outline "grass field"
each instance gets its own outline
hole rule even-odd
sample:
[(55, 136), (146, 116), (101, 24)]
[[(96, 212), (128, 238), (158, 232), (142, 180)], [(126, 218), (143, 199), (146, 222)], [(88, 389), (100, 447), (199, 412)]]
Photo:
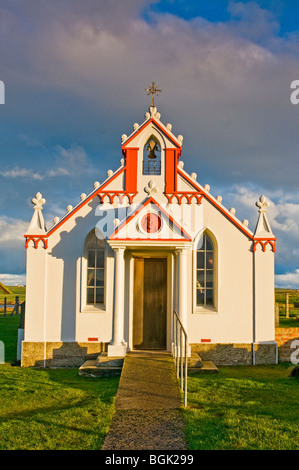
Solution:
[(106, 434), (108, 430), (114, 410), (114, 399), (117, 391), (119, 378), (103, 378), (99, 379), (82, 377), (78, 376), (78, 369), (52, 370), (24, 369), (6, 364), (0, 366), (0, 450), (93, 450), (101, 448)]
[[(24, 369), (8, 364), (16, 358), (17, 332), (19, 317), (0, 317), (0, 337), (6, 344), (6, 364), (0, 366), (0, 450), (27, 449), (53, 450), (58, 449), (81, 450), (100, 449), (109, 427), (114, 410), (114, 400), (116, 395), (119, 378), (93, 378), (79, 377), (77, 369)], [(289, 363), (274, 366), (236, 367), (220, 367), (219, 374), (193, 376), (188, 379), (188, 408), (183, 411), (186, 421), (187, 438), (189, 449), (196, 450), (256, 449), (299, 450), (298, 430), (299, 424), (299, 379), (288, 376), (290, 369)]]
[(5, 294), (2, 292), (0, 292), (0, 304), (3, 304), (5, 296), (7, 299), (7, 303), (10, 304), (14, 304), (15, 302), (15, 297), (18, 296), (19, 296), (19, 300), (21, 304), (25, 299), (26, 288), (24, 287), (10, 286), (8, 286), (9, 290), (13, 293), (9, 294)]
[(78, 369), (43, 370), (39, 369), (25, 369), (10, 365), (16, 360), (17, 342), (17, 330), (20, 320), (20, 316), (6, 317), (0, 316), (0, 338), (5, 344), (5, 358), (6, 364), (0, 366), (0, 450), (14, 450), (18, 449), (31, 450), (35, 449), (42, 450), (66, 449), (75, 450), (86, 449), (84, 450), (100, 449), (109, 427), (114, 408), (114, 401), (118, 386), (119, 378), (105, 378), (99, 379), (82, 377), (78, 376)]
[(273, 366), (224, 367), (220, 369), (219, 374), (207, 375), (188, 378), (188, 396), (189, 408), (184, 411), (187, 428), (187, 438), (190, 450), (299, 450), (298, 430), (299, 426), (299, 378), (288, 377), (290, 367), (287, 363)]
[[(299, 291), (297, 290), (280, 289), (276, 288), (275, 291), (275, 301), (278, 303), (279, 307), (280, 323), (279, 327), (299, 327), (299, 321), (295, 318), (298, 317), (299, 319)], [(286, 318), (286, 297), (285, 292), (289, 292), (289, 318)]]

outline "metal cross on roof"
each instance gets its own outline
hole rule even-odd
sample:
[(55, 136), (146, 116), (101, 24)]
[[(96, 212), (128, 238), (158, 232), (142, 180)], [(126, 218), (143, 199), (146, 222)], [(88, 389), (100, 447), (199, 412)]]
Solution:
[(147, 89), (144, 90), (148, 92), (147, 95), (152, 95), (152, 102), (151, 106), (154, 107), (154, 96), (156, 93), (157, 97), (159, 93), (163, 91), (159, 89), (158, 86), (155, 85), (155, 82), (152, 82), (152, 84), (150, 87), (149, 85)]

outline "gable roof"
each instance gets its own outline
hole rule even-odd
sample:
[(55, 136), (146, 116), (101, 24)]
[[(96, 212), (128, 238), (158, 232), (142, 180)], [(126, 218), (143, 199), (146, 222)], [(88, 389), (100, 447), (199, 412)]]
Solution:
[(166, 128), (163, 123), (159, 121), (152, 117), (151, 117), (142, 124), (141, 124), (139, 128), (135, 130), (134, 131), (125, 141), (122, 146), (122, 150), (124, 151), (130, 142), (140, 133), (147, 127), (152, 123), (160, 129), (175, 146), (179, 149), (183, 148), (182, 147), (178, 139), (172, 134), (170, 130)]
[(248, 238), (253, 239), (254, 235), (252, 231), (245, 226), (219, 202), (206, 190), (198, 183), (190, 177), (188, 173), (178, 166), (177, 170), (179, 175), (189, 183), (196, 191), (200, 191), (207, 200), (214, 206), (228, 219), (245, 234)]
[[(135, 218), (137, 217), (142, 210), (146, 207), (151, 204), (155, 205), (170, 221), (180, 232), (181, 236), (187, 241), (191, 241), (193, 239), (180, 224), (174, 220), (170, 213), (165, 210), (151, 195), (141, 203), (137, 209), (118, 226), (109, 238), (109, 240), (118, 239), (117, 234), (127, 225)], [(170, 239), (173, 240), (175, 239)]]

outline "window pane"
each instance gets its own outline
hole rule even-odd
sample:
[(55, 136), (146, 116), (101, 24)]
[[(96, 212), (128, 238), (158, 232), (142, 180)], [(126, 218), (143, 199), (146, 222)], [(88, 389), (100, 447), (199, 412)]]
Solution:
[(93, 235), (89, 242), (88, 247), (88, 248), (92, 249), (96, 249), (97, 245), (97, 237), (94, 235)]
[(204, 269), (205, 265), (204, 264), (204, 252), (197, 252), (197, 268), (200, 269)]
[(95, 267), (95, 254), (96, 252), (92, 250), (89, 250), (88, 253), (88, 258), (87, 263), (88, 261), (88, 267)]
[(198, 290), (197, 291), (197, 305), (204, 305), (204, 291)]
[(97, 251), (97, 268), (104, 268), (104, 249), (103, 251), (102, 249)]
[(209, 288), (213, 288), (213, 282), (214, 274), (212, 270), (207, 270), (206, 273), (206, 287)]
[(199, 240), (197, 247), (197, 250), (204, 250), (205, 248), (204, 242), (204, 238), (202, 236)]
[(87, 272), (87, 286), (94, 286), (95, 278), (95, 270), (93, 269), (88, 269)]
[(214, 256), (213, 252), (207, 252), (206, 255), (206, 269), (213, 269), (214, 265)]
[(87, 288), (87, 304), (94, 304), (94, 288)]
[(104, 303), (104, 289), (102, 288), (97, 288), (96, 291), (96, 303)]
[(97, 269), (96, 272), (96, 286), (101, 287), (105, 286), (104, 285), (104, 269)]
[(197, 282), (196, 287), (199, 288), (203, 288), (204, 286), (204, 270), (198, 270), (197, 273)]
[(213, 289), (206, 289), (206, 305), (213, 305)]
[(209, 237), (207, 235), (206, 237), (206, 250), (211, 250), (212, 252), (213, 248), (213, 245)]

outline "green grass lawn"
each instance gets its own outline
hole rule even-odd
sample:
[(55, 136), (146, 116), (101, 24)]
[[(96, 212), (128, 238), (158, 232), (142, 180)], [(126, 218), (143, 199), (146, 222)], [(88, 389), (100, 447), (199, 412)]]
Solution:
[(78, 376), (78, 369), (50, 370), (26, 369), (5, 364), (0, 366), (0, 450), (92, 450), (101, 448), (110, 424), (114, 409), (114, 400), (118, 386), (119, 378), (87, 378)]
[(3, 314), (0, 314), (0, 340), (4, 342), (5, 348), (5, 362), (12, 362), (16, 360), (17, 356), (17, 345), (18, 329), (20, 322), (20, 315), (8, 316), (4, 317)]
[(28, 450), (50, 450), (59, 449), (82, 450), (100, 449), (109, 427), (114, 410), (114, 402), (120, 378), (90, 378), (78, 376), (78, 369), (59, 369), (53, 370), (24, 368), (13, 366), (9, 363), (15, 361), (17, 349), (17, 330), (20, 320), (20, 316), (6, 317), (0, 316), (0, 338), (5, 344), (5, 358), (6, 364), (0, 366), (0, 450), (15, 450), (19, 449)]
[[(8, 364), (16, 359), (17, 332), (19, 317), (4, 317), (0, 315), (0, 339), (6, 343), (6, 364), (0, 366), (0, 450), (27, 449), (51, 450), (56, 449), (100, 449), (109, 427), (114, 410), (114, 402), (119, 382), (119, 378), (92, 378), (80, 377), (77, 369), (34, 369), (17, 367)], [(273, 366), (220, 367), (218, 374), (191, 376), (188, 380), (188, 408), (183, 411), (186, 420), (187, 438), (189, 449), (196, 450), (256, 449), (299, 450), (298, 430), (299, 426), (299, 379), (288, 376), (290, 369), (290, 364), (280, 364)]]
[(188, 379), (188, 409), (184, 410), (186, 420), (188, 445), (192, 450), (299, 450), (298, 430), (299, 426), (299, 378), (288, 377), (290, 369), (289, 363), (270, 366), (220, 367), (219, 374), (193, 376)]

